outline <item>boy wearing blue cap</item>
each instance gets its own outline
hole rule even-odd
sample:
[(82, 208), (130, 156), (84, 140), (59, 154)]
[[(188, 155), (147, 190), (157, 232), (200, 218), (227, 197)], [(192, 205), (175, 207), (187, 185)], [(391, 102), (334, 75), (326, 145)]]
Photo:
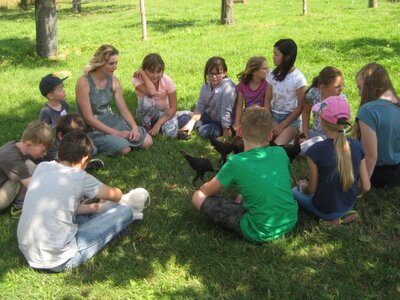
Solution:
[(53, 129), (56, 127), (58, 119), (69, 112), (69, 105), (65, 99), (66, 94), (63, 82), (69, 77), (60, 78), (55, 74), (49, 74), (41, 79), (39, 86), (40, 91), (43, 96), (47, 98), (47, 102), (42, 108), (39, 115), (39, 119), (50, 125)]
[[(69, 105), (65, 99), (66, 93), (64, 87), (64, 82), (68, 77), (61, 78), (54, 74), (48, 74), (41, 79), (39, 86), (40, 91), (43, 96), (47, 98), (47, 102), (45, 104), (41, 109), (39, 115), (39, 119), (49, 125), (54, 130), (60, 117), (68, 114), (69, 110)], [(57, 150), (58, 144), (56, 141), (49, 150), (47, 155), (42, 160), (47, 161), (54, 160), (57, 156)]]

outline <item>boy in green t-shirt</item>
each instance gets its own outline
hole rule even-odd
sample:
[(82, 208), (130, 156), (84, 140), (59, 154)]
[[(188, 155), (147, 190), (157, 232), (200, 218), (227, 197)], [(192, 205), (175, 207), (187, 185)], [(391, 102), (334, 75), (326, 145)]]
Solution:
[[(268, 146), (271, 136), (272, 123), (270, 112), (261, 107), (251, 107), (244, 112), (242, 120), (242, 126), (238, 131), (242, 133), (244, 144), (244, 152), (229, 157), (227, 162), (213, 179), (203, 185), (193, 194), (192, 201), (195, 208), (199, 210), (214, 222), (226, 228), (234, 231), (249, 241), (258, 242), (263, 242), (275, 239), (292, 230), (297, 222), (298, 205), (294, 199), (291, 190), (290, 164), (287, 155), (282, 147)], [(214, 196), (223, 188), (229, 188), (233, 183), (240, 192), (235, 201), (218, 196)]]

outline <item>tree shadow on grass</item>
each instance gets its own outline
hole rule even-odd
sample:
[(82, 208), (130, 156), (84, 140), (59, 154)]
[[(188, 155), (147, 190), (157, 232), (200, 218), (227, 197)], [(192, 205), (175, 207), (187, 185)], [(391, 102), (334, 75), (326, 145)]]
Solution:
[(8, 111), (4, 110), (0, 115), (1, 124), (0, 122), (1, 141), (0, 145), (12, 140), (20, 139), (23, 132), (28, 124), (33, 121), (38, 119), (38, 116), (43, 103), (39, 103), (31, 99), (20, 99), (21, 102), (13, 104), (13, 111)]
[(0, 8), (0, 21), (5, 20), (15, 20), (32, 19), (33, 23), (35, 19), (34, 10), (34, 5), (32, 8), (28, 8), (27, 12), (17, 8), (8, 9), (6, 8)]
[[(198, 26), (196, 24), (196, 20), (175, 20), (160, 18), (161, 19), (153, 20), (147, 20), (147, 26), (149, 29), (163, 33), (167, 33), (172, 30), (176, 29), (180, 29)], [(137, 26), (136, 24), (132, 25), (132, 24), (128, 26), (125, 26), (129, 28), (133, 26)]]
[(107, 4), (101, 3), (101, 5), (95, 5), (92, 3), (89, 5), (82, 4), (82, 11), (79, 13), (74, 13), (72, 10), (72, 4), (71, 7), (64, 7), (60, 9), (57, 9), (57, 13), (59, 16), (66, 17), (85, 17), (86, 15), (95, 14), (106, 14), (115, 13), (116, 10), (120, 11), (127, 10), (133, 10), (138, 5), (132, 4)]
[(50, 67), (59, 66), (65, 63), (59, 60), (53, 60), (39, 57), (36, 53), (36, 42), (26, 37), (24, 38), (8, 38), (0, 40), (0, 64), (4, 67), (22, 66), (22, 67), (30, 69), (40, 67)]
[(400, 51), (400, 41), (381, 38), (382, 39), (365, 37), (366, 38), (359, 38), (347, 40), (343, 40), (339, 42), (321, 41), (315, 42), (312, 48), (319, 50), (323, 49), (326, 50), (330, 50), (335, 53), (339, 53), (348, 60), (364, 60), (366, 65), (369, 62), (395, 59)]

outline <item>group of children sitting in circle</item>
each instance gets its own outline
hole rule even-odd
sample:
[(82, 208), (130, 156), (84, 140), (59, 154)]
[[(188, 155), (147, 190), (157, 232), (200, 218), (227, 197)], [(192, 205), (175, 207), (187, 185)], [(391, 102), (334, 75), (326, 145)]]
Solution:
[[(20, 141), (9, 142), (0, 148), (0, 210), (12, 205), (11, 212), (17, 216), (22, 209), (17, 231), (19, 247), (31, 267), (56, 272), (79, 266), (91, 257), (132, 221), (143, 217), (142, 211), (149, 194), (144, 188), (137, 188), (123, 195), (120, 189), (103, 184), (85, 171), (89, 163), (101, 166), (101, 161), (90, 158), (99, 151), (111, 156), (129, 153), (132, 149), (151, 147), (155, 136), (161, 133), (172, 138), (190, 139), (194, 128), (202, 138), (208, 139), (231, 134), (231, 126), (243, 138), (244, 152), (230, 156), (214, 178), (204, 184), (192, 195), (193, 206), (216, 223), (237, 233), (248, 241), (263, 242), (277, 238), (293, 230), (298, 218), (298, 205), (319, 219), (321, 223), (335, 225), (352, 222), (357, 216), (357, 212), (353, 210), (356, 200), (370, 189), (371, 184), (376, 187), (400, 186), (400, 102), (384, 66), (374, 63), (367, 64), (355, 76), (361, 99), (354, 125), (350, 125), (350, 107), (343, 93), (344, 81), (342, 72), (334, 67), (325, 67), (307, 89), (305, 76), (295, 66), (297, 47), (292, 39), (282, 39), (274, 44), (273, 57), (274, 68), (270, 73), (266, 58), (260, 56), (249, 58), (244, 71), (238, 75), (239, 83), (237, 87), (227, 75), (227, 65), (222, 57), (212, 57), (207, 61), (204, 71), (204, 81), (194, 111), (177, 111), (177, 97), (174, 82), (164, 73), (165, 65), (160, 55), (153, 53), (146, 56), (140, 69), (134, 72), (132, 82), (137, 94), (137, 124), (124, 99), (120, 82), (114, 75), (118, 61), (118, 50), (110, 45), (101, 45), (76, 84), (76, 98), (79, 115), (69, 113), (62, 79), (52, 74), (45, 76), (40, 83), (40, 91), (48, 100), (40, 114), (40, 121), (32, 122), (24, 132)], [(309, 169), (309, 180), (300, 180), (293, 188), (289, 160), (282, 147), (268, 146), (272, 140), (278, 145), (289, 144), (301, 130), (308, 148), (305, 152)], [(235, 185), (239, 193), (236, 199), (230, 199), (217, 195), (220, 190)], [(110, 105), (114, 99), (120, 114), (113, 113)], [(309, 127), (311, 112), (313, 112), (313, 127)], [(36, 166), (31, 160), (45, 160)], [(354, 138), (347, 137), (351, 132)]]

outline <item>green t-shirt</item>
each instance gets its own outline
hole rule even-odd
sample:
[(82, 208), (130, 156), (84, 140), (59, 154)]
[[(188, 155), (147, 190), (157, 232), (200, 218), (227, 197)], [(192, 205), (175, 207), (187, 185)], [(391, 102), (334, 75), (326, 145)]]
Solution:
[(271, 146), (267, 147), (255, 148), (229, 157), (226, 163), (217, 174), (217, 178), (225, 189), (234, 184), (243, 196), (242, 206), (247, 210), (240, 222), (240, 226), (243, 234), (249, 240), (257, 242), (262, 242), (274, 239), (292, 230), (297, 222), (298, 205), (294, 199), (291, 189), (291, 173), (289, 160), (283, 148)]

